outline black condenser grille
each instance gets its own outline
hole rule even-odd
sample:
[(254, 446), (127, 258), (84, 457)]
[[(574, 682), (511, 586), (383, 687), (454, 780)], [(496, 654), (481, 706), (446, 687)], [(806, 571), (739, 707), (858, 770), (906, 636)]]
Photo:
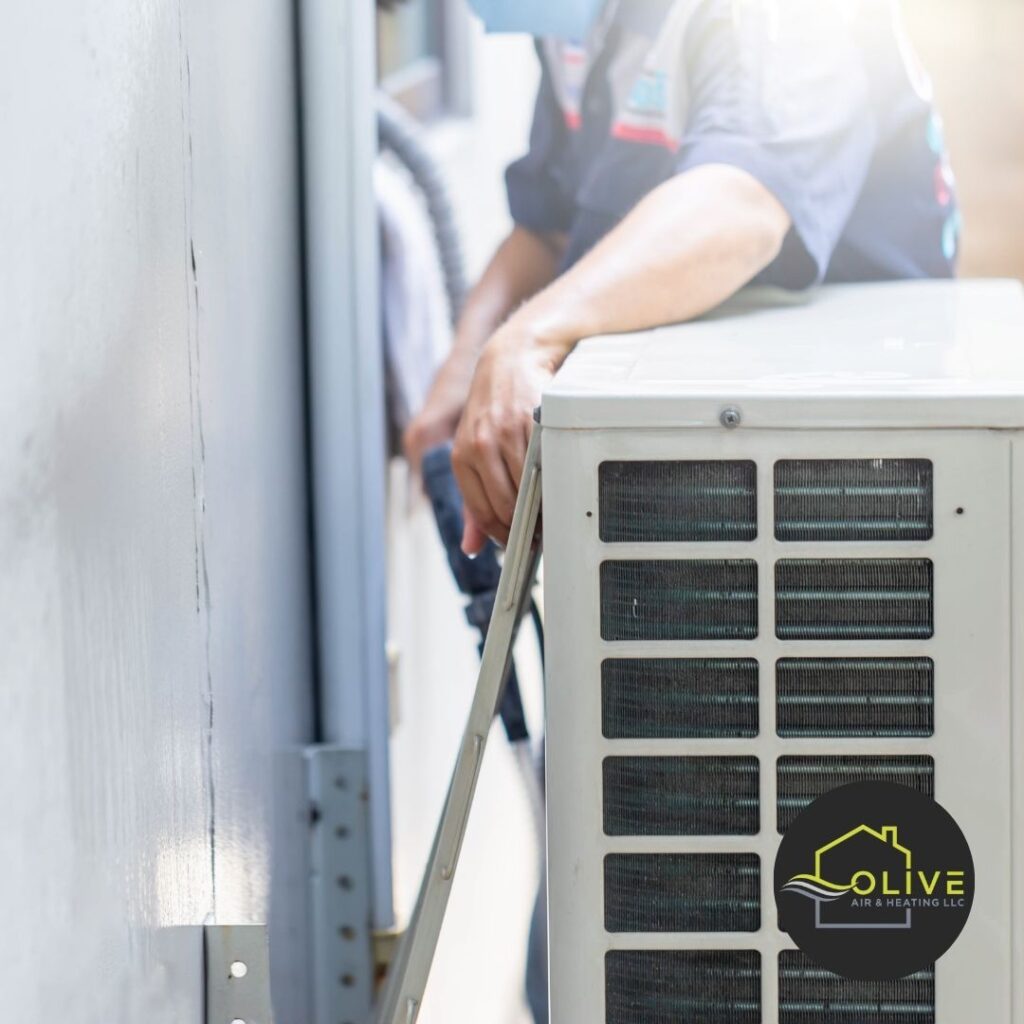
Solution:
[(638, 659), (606, 659), (602, 665), (602, 735), (611, 739), (753, 737), (758, 734), (758, 662), (754, 659), (666, 658), (642, 658)]
[(865, 1021), (880, 1024), (935, 1024), (935, 968), (928, 968), (904, 978), (879, 982), (847, 980), (820, 968), (804, 953), (797, 951), (783, 951), (779, 958), (779, 1024), (860, 1024)]
[[(758, 638), (759, 566), (754, 559), (613, 558), (600, 565), (600, 628), (603, 641), (650, 643), (648, 648), (613, 649), (601, 664), (601, 734), (608, 741), (664, 740), (687, 756), (608, 755), (602, 762), (603, 830), (608, 837), (756, 836), (761, 828), (759, 757), (725, 755), (751, 745), (684, 742), (755, 739), (760, 731), (759, 663), (740, 642)], [(781, 756), (776, 760), (776, 826), (781, 835), (814, 799), (840, 786), (863, 781), (895, 782), (935, 796), (935, 760), (923, 754), (823, 754), (844, 739), (920, 739), (935, 735), (935, 666), (927, 646), (828, 647), (784, 645), (787, 656), (775, 662), (775, 728), (781, 740), (819, 740), (802, 756)], [(759, 1024), (769, 1016), (782, 1024), (936, 1024), (934, 968), (883, 983), (850, 981), (823, 969), (800, 951), (783, 951), (778, 958), (778, 1009), (761, 1006), (761, 954), (753, 949), (613, 950), (605, 954), (605, 1024)], [(653, 945), (636, 936), (670, 935), (661, 943), (685, 947), (683, 936), (703, 933), (705, 944), (735, 945), (725, 935), (761, 932), (761, 857), (724, 840), (711, 840), (710, 852), (666, 852), (664, 839), (643, 853), (615, 849), (603, 858), (604, 927), (618, 945)], [(774, 467), (774, 534), (779, 543), (925, 542), (934, 536), (933, 464), (927, 459), (778, 460)], [(934, 635), (934, 566), (928, 558), (782, 558), (774, 564), (775, 633), (783, 641), (924, 641)], [(599, 468), (599, 537), (604, 544), (750, 542), (757, 538), (757, 467), (750, 461), (664, 461), (605, 461)], [(654, 647), (671, 641), (726, 641), (718, 646)], [(828, 548), (830, 554), (890, 553), (879, 548), (848, 552)], [(797, 554), (824, 554), (825, 548), (796, 550)]]
[(924, 639), (933, 636), (933, 565), (929, 559), (802, 559), (779, 561), (776, 565), (776, 635), (783, 640), (888, 640)]
[(778, 661), (776, 667), (778, 736), (788, 738), (817, 737), (924, 737), (932, 735), (934, 730), (933, 686), (934, 664), (930, 658), (789, 658)]
[(779, 832), (783, 833), (802, 810), (818, 796), (852, 782), (875, 781), (899, 783), (934, 797), (934, 760), (928, 756), (888, 756), (832, 755), (828, 756), (792, 756), (779, 758), (777, 766), (778, 801), (777, 815)]
[(757, 637), (757, 563), (751, 560), (633, 560), (603, 562), (600, 571), (601, 636), (604, 640), (641, 641), (684, 640), (749, 640)]
[(933, 534), (932, 462), (919, 459), (866, 459), (862, 460), (788, 460), (775, 463), (775, 537), (781, 541), (898, 541), (929, 540)]
[(602, 463), (599, 468), (599, 531), (602, 542), (704, 542), (753, 540), (757, 534), (756, 464), (748, 461), (617, 461)]
[(760, 869), (758, 856), (754, 854), (610, 854), (604, 859), (605, 929), (610, 932), (756, 932), (760, 926)]
[(606, 1024), (761, 1024), (761, 964), (759, 952), (751, 950), (674, 951), (610, 951), (605, 956)]
[(658, 757), (629, 756), (605, 758), (603, 764), (603, 802), (604, 830), (607, 835), (641, 836), (646, 835), (754, 835), (759, 830), (759, 766), (756, 757)]

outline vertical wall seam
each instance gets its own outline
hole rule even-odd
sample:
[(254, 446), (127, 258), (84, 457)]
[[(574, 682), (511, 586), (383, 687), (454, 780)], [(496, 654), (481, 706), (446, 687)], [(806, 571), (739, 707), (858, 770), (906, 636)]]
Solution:
[(187, 337), (191, 456), (192, 466), (195, 589), (196, 611), (203, 637), (204, 678), (202, 699), (205, 706), (203, 754), (206, 793), (211, 897), (210, 918), (216, 919), (217, 887), (216, 862), (216, 790), (214, 764), (214, 699), (211, 658), (212, 609), (205, 534), (205, 438), (202, 405), (199, 323), (200, 300), (198, 266), (193, 227), (194, 165), (191, 96), (191, 72), (183, 0), (179, 0), (178, 11), (179, 45), (179, 64), (183, 152), (183, 216), (186, 302), (188, 330)]

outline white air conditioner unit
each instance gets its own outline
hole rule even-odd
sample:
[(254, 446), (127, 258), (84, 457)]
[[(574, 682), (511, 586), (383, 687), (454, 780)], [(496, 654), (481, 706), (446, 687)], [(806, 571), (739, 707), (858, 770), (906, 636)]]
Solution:
[[(569, 359), (543, 402), (543, 515), (547, 633), (547, 772), (552, 1024), (1024, 1024), (1024, 297), (1016, 283), (928, 283), (829, 287), (801, 301), (754, 291), (702, 322), (583, 343)], [(849, 982), (815, 968), (778, 927), (771, 871), (783, 830), (809, 800), (843, 783), (861, 779), (898, 780), (933, 795), (958, 821), (972, 847), (977, 881), (973, 911), (961, 937), (933, 969), (891, 982)]]

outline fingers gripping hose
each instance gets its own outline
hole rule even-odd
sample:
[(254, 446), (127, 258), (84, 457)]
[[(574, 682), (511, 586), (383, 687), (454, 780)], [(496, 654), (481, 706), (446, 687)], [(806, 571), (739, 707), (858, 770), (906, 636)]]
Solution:
[[(466, 295), (465, 271), (461, 242), (450, 198), (440, 168), (422, 141), (421, 128), (393, 101), (379, 93), (377, 111), (379, 143), (403, 164), (424, 196), (435, 238), (453, 325), (458, 320)], [(422, 468), (424, 481), (457, 587), (470, 599), (466, 610), (467, 618), (480, 634), (480, 652), (493, 611), (500, 572), (495, 545), (489, 544), (477, 558), (471, 560), (460, 550), (463, 527), (462, 500), (452, 471), (450, 446), (444, 446), (426, 454)], [(512, 661), (499, 707), (499, 711), (528, 800), (543, 877), (545, 824), (542, 749), (539, 762), (531, 745), (516, 670)], [(531, 995), (546, 989), (546, 935), (543, 899), (538, 901), (540, 917), (535, 916), (530, 942), (530, 960), (527, 982)], [(530, 613), (537, 634), (542, 666), (544, 655), (543, 623), (536, 602), (530, 602)], [(538, 996), (539, 1002), (531, 998), (536, 1020), (547, 1020), (545, 999)]]
[[(426, 453), (422, 469), (425, 488), (430, 499), (449, 564), (459, 589), (469, 600), (466, 610), (467, 620), (479, 633), (479, 648), (481, 652), (493, 610), (500, 573), (496, 547), (490, 541), (476, 558), (470, 558), (461, 551), (461, 540), (463, 528), (462, 501), (452, 469), (450, 446), (444, 445)], [(509, 742), (516, 743), (529, 737), (514, 662), (510, 667), (499, 711)]]
[[(425, 198), (439, 253), (453, 323), (462, 308), (466, 291), (464, 262), (460, 237), (447, 187), (440, 168), (423, 141), (421, 128), (400, 106), (384, 94), (378, 94), (377, 104), (379, 141), (382, 149), (387, 149), (406, 167)], [(470, 600), (466, 610), (468, 621), (479, 631), (481, 648), (492, 611), (500, 570), (495, 546), (491, 543), (473, 560), (460, 551), (463, 522), (461, 497), (452, 471), (450, 447), (443, 446), (425, 455), (423, 463), (423, 477), (451, 568), (459, 588)], [(510, 670), (500, 712), (509, 740), (515, 742), (528, 738), (528, 733), (514, 664)], [(532, 614), (542, 648), (542, 636), (539, 615), (533, 606)]]
[[(467, 292), (462, 245), (449, 192), (440, 167), (423, 140), (422, 128), (396, 103), (384, 94), (378, 94), (377, 118), (380, 147), (391, 152), (408, 171), (424, 197), (436, 241), (452, 322), (457, 320)], [(452, 571), (459, 588), (470, 600), (466, 609), (467, 619), (479, 632), (481, 649), (492, 610), (500, 570), (495, 546), (490, 543), (476, 559), (469, 559), (461, 550), (463, 522), (461, 497), (452, 471), (450, 447), (443, 446), (425, 455), (422, 474)], [(500, 708), (500, 716), (510, 742), (521, 745), (516, 757), (528, 786), (531, 805), (541, 838), (543, 834), (543, 797), (539, 785), (539, 774), (527, 745), (520, 742), (529, 738), (516, 670), (512, 664)], [(529, 606), (543, 663), (543, 623), (535, 601)]]

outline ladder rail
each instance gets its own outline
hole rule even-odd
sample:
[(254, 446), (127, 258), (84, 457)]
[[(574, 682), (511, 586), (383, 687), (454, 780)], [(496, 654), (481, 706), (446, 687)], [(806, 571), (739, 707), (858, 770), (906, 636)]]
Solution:
[(540, 557), (540, 542), (536, 535), (541, 503), (541, 428), (537, 423), (532, 432), (492, 618), (484, 645), (475, 693), (443, 810), (411, 920), (391, 966), (376, 1017), (376, 1024), (414, 1024), (421, 1005), (454, 879), (488, 737), (507, 677), (518, 626), (528, 605)]

